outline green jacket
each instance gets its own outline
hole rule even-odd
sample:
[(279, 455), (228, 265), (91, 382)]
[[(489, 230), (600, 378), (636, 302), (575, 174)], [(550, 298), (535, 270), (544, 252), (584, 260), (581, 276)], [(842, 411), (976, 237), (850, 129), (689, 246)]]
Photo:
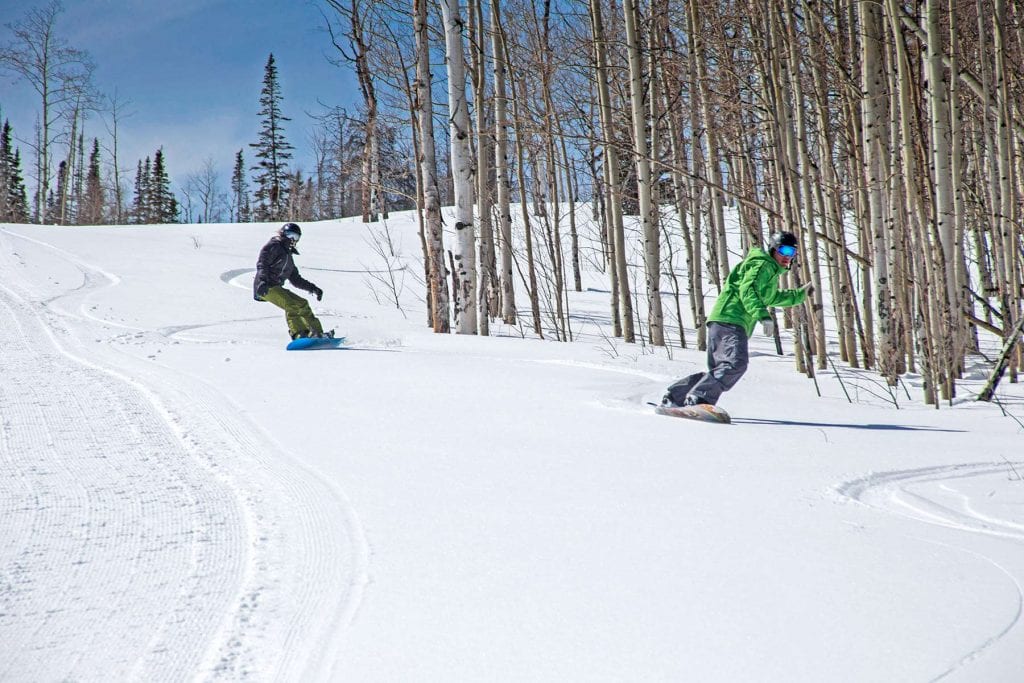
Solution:
[(741, 326), (749, 338), (757, 322), (770, 317), (768, 310), (770, 306), (787, 307), (802, 304), (806, 298), (806, 292), (798, 289), (778, 289), (779, 277), (787, 271), (761, 248), (753, 247), (745, 259), (730, 272), (725, 285), (708, 319), (715, 322), (729, 323)]

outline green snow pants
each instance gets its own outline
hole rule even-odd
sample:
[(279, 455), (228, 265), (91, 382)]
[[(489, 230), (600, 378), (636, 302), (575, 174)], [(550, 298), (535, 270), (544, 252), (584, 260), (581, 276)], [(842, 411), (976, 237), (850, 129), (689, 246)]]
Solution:
[(263, 300), (271, 303), (285, 311), (287, 323), (290, 335), (294, 338), (300, 333), (304, 333), (308, 336), (318, 336), (322, 334), (323, 330), (321, 323), (313, 313), (308, 301), (304, 298), (281, 286), (274, 286), (263, 296)]

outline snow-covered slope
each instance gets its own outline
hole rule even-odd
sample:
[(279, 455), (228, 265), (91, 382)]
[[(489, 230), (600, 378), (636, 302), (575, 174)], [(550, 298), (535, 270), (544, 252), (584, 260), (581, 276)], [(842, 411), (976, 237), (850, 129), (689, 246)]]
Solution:
[[(356, 348), (343, 351), (286, 353), (283, 314), (250, 296), (254, 256), (275, 225), (64, 228), (3, 225), (0, 234), (0, 680), (617, 680), (787, 681), (914, 680), (1012, 681), (1024, 672), (1024, 496), (1020, 385), (1002, 385), (1005, 409), (963, 400), (939, 411), (903, 397), (898, 411), (882, 397), (871, 372), (842, 371), (850, 402), (833, 373), (818, 377), (823, 396), (761, 337), (754, 337), (749, 374), (721, 403), (736, 419), (731, 427), (655, 417), (648, 406), (673, 378), (704, 368), (697, 350), (653, 350), (609, 340), (603, 276), (588, 273), (589, 291), (571, 296), (576, 343), (542, 341), (503, 325), (490, 338), (432, 334), (425, 328), (415, 221), (405, 214), (389, 222), (397, 257), (378, 255), (366, 226), (354, 220), (306, 224), (298, 264), (326, 293), (314, 309)], [(400, 285), (399, 309), (375, 276), (391, 268)]]

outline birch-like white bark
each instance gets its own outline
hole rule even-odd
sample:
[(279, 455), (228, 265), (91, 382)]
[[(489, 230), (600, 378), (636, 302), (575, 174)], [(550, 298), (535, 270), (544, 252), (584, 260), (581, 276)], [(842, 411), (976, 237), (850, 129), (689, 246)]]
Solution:
[(457, 251), (455, 255), (456, 280), (458, 284), (455, 312), (456, 331), (460, 334), (477, 334), (476, 282), (477, 276), (475, 245), (474, 210), (474, 179), (475, 173), (470, 138), (471, 133), (465, 84), (466, 76), (462, 30), (464, 25), (458, 0), (440, 0), (445, 34), (448, 83), (451, 160), (455, 200), (455, 224)]

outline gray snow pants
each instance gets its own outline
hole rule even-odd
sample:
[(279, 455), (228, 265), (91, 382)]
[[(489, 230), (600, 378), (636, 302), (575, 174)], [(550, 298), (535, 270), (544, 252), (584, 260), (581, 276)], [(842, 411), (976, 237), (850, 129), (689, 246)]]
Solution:
[(743, 327), (728, 323), (711, 322), (708, 326), (708, 337), (707, 360), (709, 370), (690, 389), (688, 393), (699, 400), (715, 405), (723, 392), (730, 390), (745, 373), (749, 363), (748, 338)]

